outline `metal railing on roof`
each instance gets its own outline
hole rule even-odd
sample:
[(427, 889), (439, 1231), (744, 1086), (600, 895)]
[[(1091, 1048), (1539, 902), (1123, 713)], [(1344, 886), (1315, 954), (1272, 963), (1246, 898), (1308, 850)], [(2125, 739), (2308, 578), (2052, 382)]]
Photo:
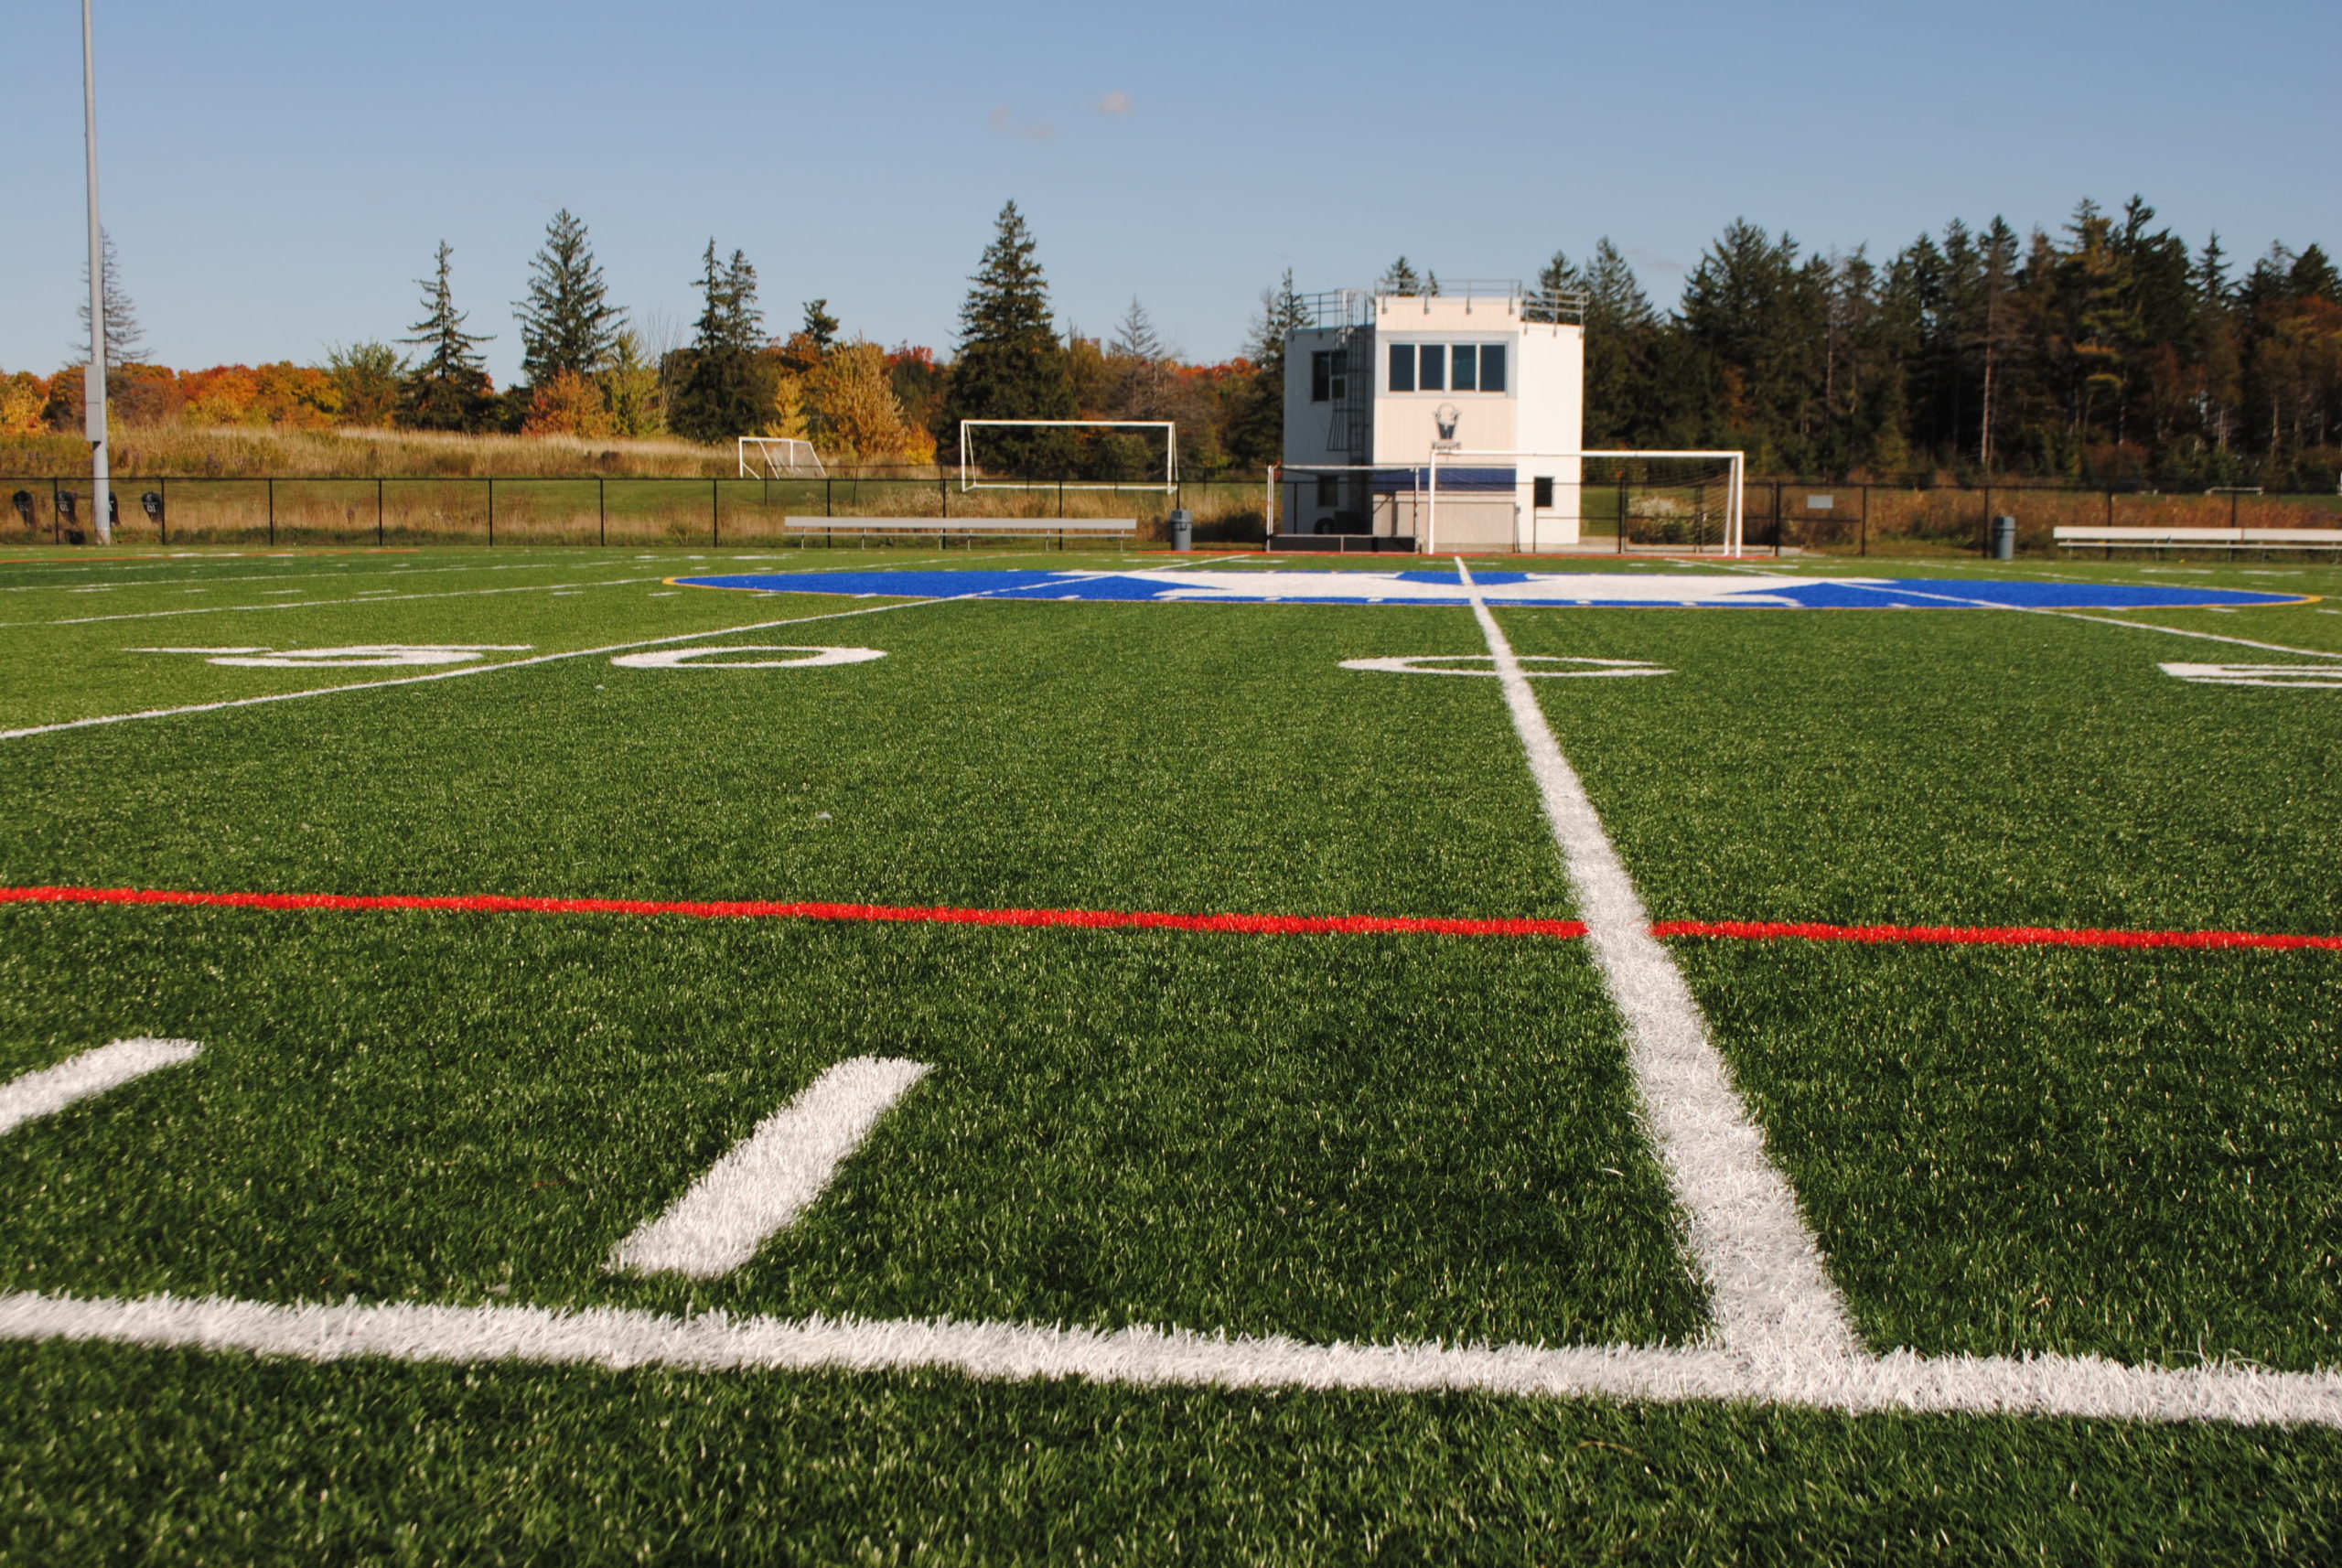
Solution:
[(1521, 320), (1538, 323), (1583, 323), (1585, 306), (1584, 295), (1527, 286), (1518, 280), (1451, 279), (1402, 290), (1381, 284), (1368, 289), (1344, 289), (1296, 295), (1305, 328), (1327, 328), (1370, 325), (1375, 317), (1377, 302), (1396, 299), (1431, 297), (1448, 299), (1506, 301)]

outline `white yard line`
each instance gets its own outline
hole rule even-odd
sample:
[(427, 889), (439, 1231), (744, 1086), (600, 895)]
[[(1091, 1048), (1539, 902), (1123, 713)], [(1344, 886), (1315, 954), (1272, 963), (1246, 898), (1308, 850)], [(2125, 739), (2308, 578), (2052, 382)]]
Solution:
[(1889, 595), (1895, 594), (1973, 607), (2006, 610), (2108, 625), (2248, 647), (2259, 650), (2328, 659), (2342, 659), (2342, 652), (2283, 645), (2075, 611), (2002, 603), (1961, 596), (1939, 594), (1910, 588), (1843, 581), (1839, 585)]
[(908, 1060), (861, 1057), (833, 1067), (782, 1109), (767, 1117), (665, 1212), (628, 1235), (612, 1252), (609, 1268), (639, 1273), (674, 1273), (698, 1278), (716, 1278), (747, 1263), (767, 1239), (789, 1226), (819, 1197), (882, 1116), (931, 1069)]
[(52, 1067), (26, 1074), (0, 1086), (0, 1134), (159, 1069), (193, 1059), (200, 1051), (199, 1043), (188, 1040), (139, 1037), (118, 1040), (80, 1054)]
[(1649, 914), (1579, 778), (1561, 750), (1518, 659), (1461, 556), (1456, 568), (1488, 646), (1587, 931), (1590, 951), (1626, 1024), (1630, 1059), (1652, 1138), (1688, 1220), (1692, 1250), (1710, 1286), (1712, 1312), (1725, 1349), (1784, 1363), (1833, 1365), (1858, 1355), (1858, 1343), (1789, 1185), (1767, 1157), (1762, 1133), (1741, 1101), (1672, 954), (1650, 933)]
[(664, 581), (662, 576), (642, 576), (605, 582), (534, 585), (420, 594), (401, 594), (392, 590), (371, 590), (359, 596), (335, 600), (308, 600), (230, 606), (194, 607), (187, 608), (11, 623), (0, 622), (0, 627), (67, 626), (199, 614), (303, 609), (349, 605), (373, 605), (466, 596), (479, 596), (527, 593), (547, 593)]
[(757, 631), (774, 628), (981, 598), (999, 590), (987, 590), (945, 598), (915, 600), (744, 625), (538, 656), (534, 658), (446, 669), (422, 675), (359, 682), (121, 714), (98, 716), (0, 732), (0, 742), (94, 726), (209, 712), (459, 678), (702, 639)]
[(1364, 1391), (1393, 1394), (1474, 1391), (1509, 1397), (1756, 1402), (1842, 1412), (1926, 1412), (2342, 1427), (2342, 1374), (2271, 1372), (2221, 1363), (2183, 1369), (2129, 1367), (2090, 1357), (1928, 1358), (1901, 1353), (1800, 1368), (1716, 1349), (1331, 1344), (1138, 1326), (1112, 1331), (953, 1320), (777, 1319), (703, 1313), (686, 1316), (612, 1308), (550, 1309), (513, 1305), (283, 1305), (215, 1298), (86, 1298), (19, 1292), (0, 1294), (0, 1340), (96, 1342), (286, 1357), (320, 1363), (366, 1357), (421, 1364), (495, 1362), (699, 1370), (946, 1370), (990, 1380), (1080, 1379), (1120, 1385)]

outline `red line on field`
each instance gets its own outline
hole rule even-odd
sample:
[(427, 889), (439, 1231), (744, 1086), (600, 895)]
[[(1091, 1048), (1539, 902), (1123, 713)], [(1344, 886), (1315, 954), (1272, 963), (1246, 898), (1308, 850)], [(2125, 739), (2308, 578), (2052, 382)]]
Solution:
[(1158, 929), (1280, 935), (1388, 933), (1564, 938), (1583, 937), (1585, 928), (1578, 921), (1525, 918), (1486, 919), (1370, 916), (1305, 916), (1233, 913), (1193, 914), (1144, 911), (909, 907), (815, 901), (666, 901), (494, 896), (373, 896), (36, 886), (0, 888), (0, 902), (220, 907), (279, 910), (393, 911), (675, 916), (704, 918), (783, 918), (1040, 928)]
[[(503, 896), (381, 896), (56, 886), (0, 887), (0, 903), (205, 907), (293, 911), (379, 911), (669, 916), (700, 918), (772, 918), (1032, 928), (1144, 929), (1273, 935), (1407, 934), (1576, 940), (1587, 934), (1583, 922), (1545, 918), (1478, 918), (1358, 915), (1327, 916), (1124, 910), (895, 906), (823, 901), (655, 900)], [(2220, 930), (2132, 930), (2036, 927), (1858, 926), (1810, 922), (1676, 920), (1654, 923), (1653, 935), (1750, 940), (1798, 940), (1886, 945), (2295, 950), (2342, 950), (2342, 936)]]

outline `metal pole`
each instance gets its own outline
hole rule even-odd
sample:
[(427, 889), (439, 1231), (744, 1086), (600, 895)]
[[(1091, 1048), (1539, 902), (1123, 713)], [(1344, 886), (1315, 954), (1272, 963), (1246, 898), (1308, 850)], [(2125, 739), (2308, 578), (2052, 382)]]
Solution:
[(267, 541), (272, 548), (276, 542), (274, 493), (274, 479), (273, 476), (266, 478), (267, 513)]
[(495, 494), (493, 475), (487, 478), (487, 545), (492, 548), (494, 544), (494, 530), (495, 515), (494, 499)]
[(384, 495), (384, 480), (378, 475), (376, 487), (377, 490), (377, 524), (378, 548), (386, 542)]
[(1864, 484), (1861, 489), (1861, 510), (1859, 520), (1859, 541), (1858, 554), (1867, 557), (1867, 519), (1870, 485)]
[(606, 478), (597, 475), (597, 543), (607, 547), (607, 506)]
[(711, 478), (711, 536), (712, 547), (720, 547), (720, 499), (719, 480)]
[(100, 212), (94, 101), (93, 35), (91, 0), (81, 0), (84, 64), (85, 146), (91, 315), (91, 355), (85, 375), (85, 431), (91, 444), (95, 537), (101, 545), (112, 544), (110, 465), (107, 435), (107, 397), (102, 231)]

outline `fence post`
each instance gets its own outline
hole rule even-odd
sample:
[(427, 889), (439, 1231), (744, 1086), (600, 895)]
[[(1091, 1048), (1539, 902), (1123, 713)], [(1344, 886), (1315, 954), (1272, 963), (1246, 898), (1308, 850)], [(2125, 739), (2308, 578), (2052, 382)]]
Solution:
[(711, 538), (712, 547), (720, 547), (720, 480), (711, 478)]
[(949, 514), (948, 507), (949, 498), (948, 480), (939, 478), (940, 513), (941, 517), (948, 518)]
[(377, 480), (377, 525), (378, 547), (386, 542), (384, 503), (384, 479), (378, 476)]
[(597, 544), (607, 547), (607, 484), (605, 477), (596, 475), (597, 493)]
[(52, 544), (61, 543), (61, 516), (59, 504), (61, 489), (61, 482), (53, 477), (51, 481), (52, 496)]
[(494, 503), (495, 492), (495, 478), (491, 476), (487, 478), (487, 544), (492, 548), (495, 542), (494, 534), (495, 510)]
[(1867, 522), (1868, 499), (1871, 487), (1866, 483), (1861, 487), (1861, 508), (1858, 521), (1858, 554), (1867, 557)]
[(266, 479), (267, 510), (267, 542), (272, 548), (276, 542), (274, 492), (274, 479), (272, 475)]
[(167, 476), (158, 478), (158, 514), (157, 518), (159, 542), (166, 547), (168, 543), (167, 526), (168, 510), (167, 493)]
[(1774, 553), (1777, 560), (1783, 554), (1785, 525), (1785, 516), (1783, 509), (1783, 489), (1781, 481), (1776, 480), (1773, 485), (1773, 515)]
[(1983, 487), (1984, 518), (1983, 525), (1986, 534), (1987, 547), (1989, 547), (1990, 519), (1993, 514), (1992, 508), (1992, 497), (1993, 487), (1988, 478)]

